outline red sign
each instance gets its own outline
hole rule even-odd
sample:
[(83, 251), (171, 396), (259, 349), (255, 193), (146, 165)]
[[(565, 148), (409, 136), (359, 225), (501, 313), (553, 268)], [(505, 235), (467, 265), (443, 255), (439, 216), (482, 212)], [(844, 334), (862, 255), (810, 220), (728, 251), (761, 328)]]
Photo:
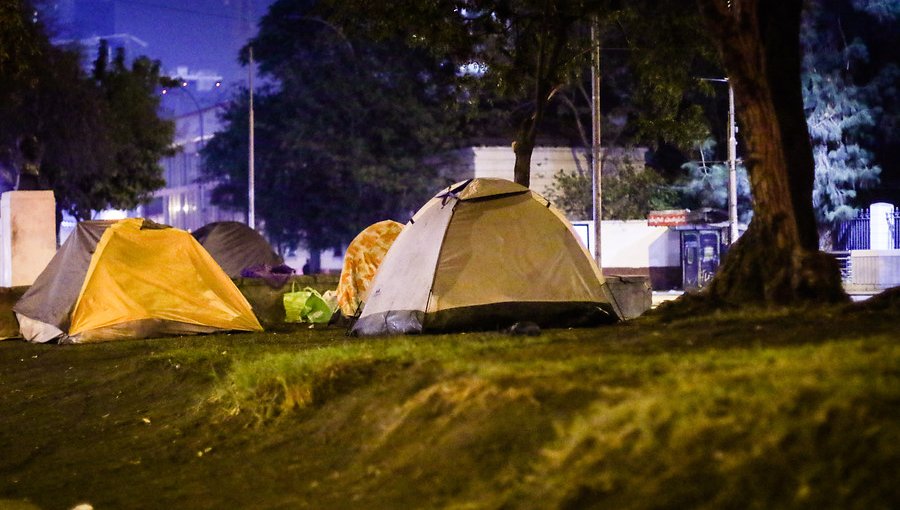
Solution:
[(648, 215), (648, 226), (661, 226), (668, 227), (679, 226), (688, 224), (690, 211), (686, 209), (682, 210), (673, 210), (651, 211)]

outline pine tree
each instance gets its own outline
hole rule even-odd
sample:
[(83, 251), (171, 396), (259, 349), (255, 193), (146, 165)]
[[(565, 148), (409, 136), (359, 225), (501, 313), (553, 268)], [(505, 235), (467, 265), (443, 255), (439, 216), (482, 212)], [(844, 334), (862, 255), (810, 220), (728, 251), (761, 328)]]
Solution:
[(878, 185), (880, 169), (873, 161), (873, 154), (865, 145), (867, 135), (875, 125), (873, 109), (866, 101), (865, 90), (854, 84), (850, 69), (867, 55), (865, 44), (858, 38), (846, 44), (834, 6), (827, 8), (822, 0), (813, 0), (807, 7), (801, 29), (801, 41), (805, 48), (803, 64), (803, 85), (804, 103), (815, 163), (815, 181), (813, 193), (813, 203), (819, 225), (825, 225), (854, 217), (856, 212), (854, 199), (858, 190)]

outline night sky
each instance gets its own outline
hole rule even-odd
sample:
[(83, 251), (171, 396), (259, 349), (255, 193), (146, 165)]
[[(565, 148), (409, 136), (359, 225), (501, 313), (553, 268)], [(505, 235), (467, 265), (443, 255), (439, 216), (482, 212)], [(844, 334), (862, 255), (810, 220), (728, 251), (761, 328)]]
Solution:
[(191, 72), (206, 70), (220, 74), (227, 83), (246, 79), (246, 73), (236, 61), (238, 50), (256, 33), (258, 21), (273, 0), (58, 0), (59, 24), (59, 35), (82, 37), (127, 33), (147, 43), (139, 52), (160, 61), (167, 74), (182, 66), (187, 66)]

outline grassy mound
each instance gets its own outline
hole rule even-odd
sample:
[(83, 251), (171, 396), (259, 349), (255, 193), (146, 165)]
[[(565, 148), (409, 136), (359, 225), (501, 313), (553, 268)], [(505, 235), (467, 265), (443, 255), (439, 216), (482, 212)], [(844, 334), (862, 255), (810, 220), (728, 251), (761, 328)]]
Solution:
[(32, 503), (41, 508), (66, 508), (87, 500), (99, 508), (633, 508), (684, 507), (893, 508), (900, 502), (893, 475), (900, 467), (900, 350), (897, 340), (895, 306), (868, 306), (799, 310), (723, 312), (708, 317), (649, 319), (598, 329), (545, 331), (540, 337), (514, 337), (493, 333), (353, 340), (334, 329), (297, 330), (286, 334), (229, 335), (74, 346), (41, 346), (3, 342), (0, 350), (0, 502)]

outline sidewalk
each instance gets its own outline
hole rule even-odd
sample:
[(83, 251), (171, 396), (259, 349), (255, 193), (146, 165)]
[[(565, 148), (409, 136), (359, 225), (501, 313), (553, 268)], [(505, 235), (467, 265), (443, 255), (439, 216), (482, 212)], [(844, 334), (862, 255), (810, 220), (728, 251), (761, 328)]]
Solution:
[[(680, 290), (669, 290), (667, 291), (652, 291), (651, 308), (655, 308), (660, 304), (666, 301), (673, 300), (679, 297), (684, 293)], [(847, 290), (847, 293), (853, 302), (858, 302), (863, 301), (877, 294), (882, 291), (873, 291)]]
[(679, 297), (683, 294), (683, 290), (670, 290), (666, 291), (652, 291), (651, 308), (655, 308), (656, 307), (663, 302), (673, 300)]

